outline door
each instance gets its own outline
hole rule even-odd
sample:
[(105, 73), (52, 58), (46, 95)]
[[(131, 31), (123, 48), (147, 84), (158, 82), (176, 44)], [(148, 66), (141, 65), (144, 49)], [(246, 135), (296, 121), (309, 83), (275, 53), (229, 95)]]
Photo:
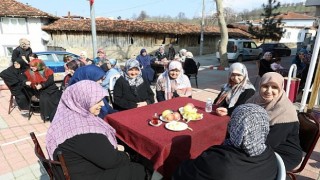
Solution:
[(250, 42), (251, 50), (251, 57), (250, 55), (251, 59), (257, 60), (255, 59), (259, 59), (258, 58), (261, 52), (260, 48), (258, 48), (256, 44), (254, 43), (256, 42)]

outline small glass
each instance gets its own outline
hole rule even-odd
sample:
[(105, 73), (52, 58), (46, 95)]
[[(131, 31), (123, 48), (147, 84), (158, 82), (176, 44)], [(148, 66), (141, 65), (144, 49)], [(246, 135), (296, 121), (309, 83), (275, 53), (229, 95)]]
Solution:
[(157, 125), (159, 122), (159, 117), (156, 112), (153, 117), (152, 115), (152, 119), (151, 123), (155, 125)]

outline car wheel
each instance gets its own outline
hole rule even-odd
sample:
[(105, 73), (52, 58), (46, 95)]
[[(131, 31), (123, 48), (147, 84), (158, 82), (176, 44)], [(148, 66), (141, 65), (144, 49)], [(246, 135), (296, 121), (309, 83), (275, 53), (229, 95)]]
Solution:
[(239, 55), (237, 59), (237, 62), (242, 62), (243, 60), (243, 59), (242, 55)]

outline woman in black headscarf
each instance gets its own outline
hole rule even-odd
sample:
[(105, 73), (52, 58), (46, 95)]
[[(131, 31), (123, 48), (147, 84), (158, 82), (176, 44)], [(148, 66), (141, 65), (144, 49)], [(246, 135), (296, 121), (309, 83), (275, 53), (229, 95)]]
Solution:
[(5, 84), (9, 87), (11, 94), (14, 96), (22, 115), (26, 115), (28, 112), (27, 113), (28, 105), (28, 100), (26, 95), (24, 91), (23, 90), (24, 83), (26, 80), (26, 76), (25, 78), (24, 73), (27, 67), (26, 64), (22, 58), (16, 58), (12, 66), (4, 70), (0, 73), (0, 77), (4, 80)]

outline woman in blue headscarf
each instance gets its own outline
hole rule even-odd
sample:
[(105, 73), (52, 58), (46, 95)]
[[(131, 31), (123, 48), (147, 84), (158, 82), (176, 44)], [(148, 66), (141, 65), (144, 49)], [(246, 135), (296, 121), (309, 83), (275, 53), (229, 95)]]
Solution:
[(140, 64), (140, 66), (142, 73), (143, 78), (148, 80), (150, 84), (153, 81), (154, 77), (154, 73), (155, 73), (153, 69), (152, 69), (150, 64), (151, 62), (151, 58), (147, 53), (146, 49), (143, 48), (142, 50), (141, 48), (140, 55), (137, 56), (137, 59)]
[[(102, 82), (105, 77), (105, 73), (100, 67), (93, 65), (86, 65), (88, 66), (84, 66), (77, 69), (72, 77), (69, 82), (69, 86), (70, 86), (78, 82), (78, 81), (87, 80), (91, 80), (96, 82), (100, 84), (100, 86)], [(105, 98), (103, 99), (104, 105), (105, 106), (102, 106), (100, 113), (98, 116), (103, 119), (107, 114), (110, 114), (117, 111), (112, 108), (109, 104), (107, 99)]]

